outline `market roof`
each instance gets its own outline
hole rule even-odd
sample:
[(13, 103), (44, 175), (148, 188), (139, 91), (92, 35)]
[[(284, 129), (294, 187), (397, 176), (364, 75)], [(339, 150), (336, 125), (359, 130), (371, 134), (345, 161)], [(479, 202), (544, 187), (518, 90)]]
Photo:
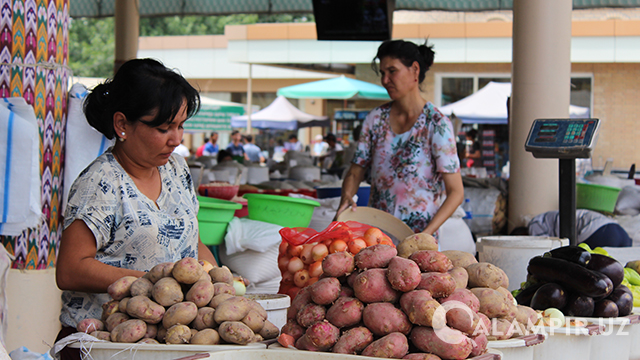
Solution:
[[(193, 0), (173, 1), (139, 0), (139, 11), (141, 17), (180, 15), (220, 15), (242, 13), (263, 13), (267, 14), (280, 13), (309, 13), (313, 12), (312, 0)], [(395, 10), (412, 10), (425, 11), (430, 10), (465, 11), (512, 10), (514, 0), (396, 0)], [(115, 0), (75, 0), (69, 1), (70, 17), (105, 17), (114, 16)], [(612, 7), (640, 7), (640, 0), (573, 0), (573, 9), (578, 9)]]

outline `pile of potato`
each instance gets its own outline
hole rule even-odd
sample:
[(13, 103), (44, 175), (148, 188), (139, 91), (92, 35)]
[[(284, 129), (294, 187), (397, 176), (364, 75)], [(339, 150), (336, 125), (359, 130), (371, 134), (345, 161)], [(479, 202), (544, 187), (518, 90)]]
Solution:
[(232, 272), (226, 267), (214, 267), (207, 263), (204, 267), (195, 258), (185, 258), (174, 263), (164, 263), (157, 265), (141, 278), (129, 276), (123, 277), (109, 286), (108, 291), (113, 300), (103, 305), (102, 319), (84, 319), (77, 326), (77, 331), (86, 332), (100, 339), (128, 343), (150, 343), (215, 345), (228, 343), (242, 345), (263, 340), (277, 338), (280, 329), (267, 320), (267, 312), (260, 304), (253, 300), (235, 294)]
[[(321, 264), (325, 275), (316, 282), (300, 290), (289, 308), (288, 319), (278, 340), (283, 346), (312, 351), (328, 351), (377, 357), (431, 360), (442, 359), (465, 359), (485, 353), (488, 339), (507, 339), (517, 332), (525, 331), (530, 318), (537, 318), (537, 314), (533, 309), (516, 306), (506, 287), (509, 281), (503, 271), (489, 263), (478, 263), (472, 255), (458, 251), (439, 252), (434, 238), (425, 234), (416, 234), (402, 241), (397, 247), (381, 244), (362, 249), (354, 256), (346, 252), (337, 252), (326, 256)], [(490, 318), (496, 318), (497, 327), (492, 326)]]

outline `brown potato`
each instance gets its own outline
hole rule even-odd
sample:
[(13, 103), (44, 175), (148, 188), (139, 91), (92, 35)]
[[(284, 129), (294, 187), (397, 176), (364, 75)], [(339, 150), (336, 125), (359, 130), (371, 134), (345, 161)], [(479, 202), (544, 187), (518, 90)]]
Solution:
[(219, 304), (228, 299), (235, 296), (235, 295), (230, 294), (226, 293), (222, 293), (224, 294), (214, 295), (209, 304), (209, 307), (211, 307), (215, 309)]
[(229, 343), (244, 345), (250, 343), (254, 338), (254, 333), (248, 326), (243, 323), (239, 321), (225, 321), (220, 324), (218, 331), (219, 334), (222, 339)]
[(181, 324), (182, 325), (189, 325), (196, 317), (198, 313), (198, 309), (196, 305), (192, 302), (182, 302), (173, 305), (167, 309), (162, 320), (163, 326), (168, 329), (175, 325)]
[(165, 314), (165, 308), (162, 306), (154, 302), (146, 296), (133, 296), (127, 303), (127, 313), (131, 316), (143, 320), (148, 323), (152, 324), (156, 324), (160, 322)]
[(90, 335), (101, 340), (111, 341), (110, 332), (106, 331), (95, 331), (89, 334)]
[(231, 285), (227, 283), (219, 282), (213, 284), (214, 288), (214, 296), (222, 294), (225, 294), (236, 295), (236, 293), (235, 288)]
[(264, 317), (255, 310), (251, 309), (247, 314), (241, 321), (242, 322), (251, 328), (252, 331), (257, 334), (261, 331), (265, 324), (266, 318)]
[(162, 278), (166, 277), (170, 277), (174, 264), (173, 262), (166, 262), (154, 266), (144, 277), (150, 280), (154, 284)]
[(130, 319), (130, 315), (118, 312), (111, 315), (107, 318), (105, 322), (107, 331), (111, 332), (118, 325)]
[(161, 343), (156, 340), (157, 339), (151, 338), (143, 338), (136, 343), (141, 344), (147, 344), (156, 345)]
[(134, 343), (143, 338), (146, 332), (146, 324), (144, 321), (137, 319), (132, 319), (121, 323), (116, 326), (111, 332), (111, 341), (114, 342), (130, 343)]
[(127, 313), (126, 308), (127, 304), (129, 299), (131, 299), (130, 297), (126, 297), (121, 300), (120, 301), (118, 305), (118, 311), (122, 312), (123, 313)]
[(229, 268), (227, 266), (223, 266), (221, 267), (215, 267), (209, 271), (209, 274), (213, 283), (224, 282), (222, 283), (227, 283), (231, 285), (233, 284), (233, 275)]
[(191, 324), (191, 327), (198, 330), (202, 330), (208, 328), (216, 328), (217, 324), (214, 319), (215, 309), (210, 307), (203, 307), (199, 309), (196, 317)]
[(196, 304), (198, 308), (208, 305), (212, 298), (214, 294), (214, 285), (209, 281), (201, 280), (194, 283), (187, 293), (185, 297), (185, 301), (190, 301)]
[(401, 241), (400, 242), (397, 247), (398, 255), (402, 257), (407, 258), (412, 254), (417, 251), (424, 250), (438, 250), (438, 244), (436, 239), (431, 235), (423, 233), (418, 233), (409, 236)]
[(266, 340), (270, 339), (274, 339), (278, 337), (280, 333), (280, 331), (277, 326), (274, 325), (274, 324), (267, 320), (265, 320), (264, 325), (259, 334), (261, 336)]
[(154, 285), (149, 279), (142, 277), (135, 280), (131, 285), (130, 291), (131, 297), (138, 296), (142, 296), (151, 297), (151, 293)]
[(78, 332), (89, 333), (96, 331), (101, 331), (105, 329), (105, 325), (104, 324), (101, 320), (97, 319), (88, 318), (82, 320), (78, 323), (76, 328)]
[(204, 272), (204, 268), (200, 264), (197, 259), (188, 257), (180, 260), (175, 263), (172, 271), (172, 275), (179, 283), (186, 284), (193, 284), (198, 281)]
[(143, 338), (154, 338), (154, 340), (157, 336), (158, 329), (158, 325), (154, 324), (151, 324), (147, 323), (147, 330)]
[(173, 326), (167, 330), (166, 334), (165, 343), (168, 344), (189, 344), (192, 334), (191, 329), (185, 325), (179, 324)]
[(214, 319), (216, 323), (221, 324), (226, 321), (236, 321), (240, 322), (248, 313), (251, 309), (250, 300), (244, 297), (238, 296), (234, 296), (224, 301), (217, 306), (214, 315)]
[(481, 287), (488, 287), (494, 289), (498, 289), (503, 283), (505, 281), (503, 277), (504, 272), (495, 265), (485, 262), (473, 264), (466, 267), (469, 276), (468, 285), (470, 288)]
[(456, 250), (446, 250), (441, 252), (446, 255), (452, 263), (454, 267), (460, 267), (465, 268), (470, 265), (478, 262), (473, 254), (467, 252)]
[(134, 281), (138, 279), (137, 277), (133, 276), (124, 276), (113, 283), (108, 287), (107, 291), (110, 296), (115, 300), (120, 300), (126, 297), (130, 296), (130, 288)]
[(103, 304), (102, 307), (103, 310), (101, 319), (103, 322), (112, 314), (119, 311), (119, 302), (121, 301), (116, 300), (112, 300), (108, 302)]
[(159, 304), (165, 307), (171, 306), (175, 304), (183, 301), (184, 297), (180, 284), (174, 278), (166, 277), (158, 280), (154, 285), (152, 292), (153, 299)]
[(190, 344), (207, 345), (215, 345), (220, 343), (220, 337), (217, 331), (209, 328), (210, 329), (205, 329), (201, 330), (190, 339)]

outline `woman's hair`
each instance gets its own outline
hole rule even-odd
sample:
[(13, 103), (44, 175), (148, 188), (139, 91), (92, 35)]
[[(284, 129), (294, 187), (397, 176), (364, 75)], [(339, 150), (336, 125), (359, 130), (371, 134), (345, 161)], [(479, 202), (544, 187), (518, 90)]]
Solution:
[(424, 44), (418, 45), (412, 42), (401, 40), (386, 40), (379, 47), (376, 55), (373, 59), (371, 65), (376, 74), (379, 74), (379, 68), (376, 59), (381, 60), (386, 57), (396, 58), (402, 62), (405, 66), (410, 67), (414, 62), (418, 62), (419, 68), (419, 83), (422, 83), (425, 78), (425, 74), (433, 64), (435, 52), (433, 50), (433, 45), (429, 46), (428, 47), (426, 39)]
[[(166, 67), (158, 61), (151, 59), (134, 59), (123, 64), (112, 79), (107, 80), (93, 89), (84, 101), (84, 112), (89, 124), (110, 139), (116, 136), (113, 124), (113, 115), (117, 112), (122, 112), (126, 117), (127, 121), (132, 122), (140, 121), (149, 126), (156, 127), (172, 121), (185, 101), (187, 106), (187, 118), (193, 116), (200, 109), (200, 97), (197, 90), (192, 87), (180, 74)], [(149, 121), (141, 121), (141, 117), (150, 115), (155, 113), (155, 117)]]

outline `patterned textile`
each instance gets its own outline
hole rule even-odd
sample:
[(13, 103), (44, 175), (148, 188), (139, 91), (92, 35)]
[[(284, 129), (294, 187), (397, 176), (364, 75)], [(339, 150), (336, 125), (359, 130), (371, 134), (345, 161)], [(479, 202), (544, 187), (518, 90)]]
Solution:
[(39, 125), (41, 158), (40, 162), (42, 191), (42, 209), (44, 218), (39, 228), (25, 230), (22, 235), (15, 237), (0, 237), (2, 243), (10, 253), (16, 257), (11, 267), (27, 269), (45, 269), (55, 266), (58, 245), (62, 230), (59, 223), (61, 216), (59, 210), (61, 199), (64, 162), (64, 131), (66, 125), (68, 80), (71, 74), (67, 67), (68, 53), (69, 0), (0, 0), (0, 97), (24, 97), (29, 105), (33, 105)]
[(355, 154), (352, 162), (363, 167), (371, 167), (371, 192), (369, 206), (383, 210), (401, 219), (416, 232), (422, 232), (439, 209), (445, 188), (441, 173), (455, 173), (460, 171), (459, 160), (457, 155), (455, 138), (452, 125), (448, 118), (439, 112), (431, 103), (427, 102), (414, 126), (409, 131), (398, 135), (392, 132), (388, 119), (392, 103), (388, 103), (371, 111), (365, 120)]
[[(158, 167), (162, 181), (162, 192), (155, 202), (140, 192), (129, 176), (114, 158), (110, 148), (83, 171), (71, 187), (65, 215), (65, 228), (76, 220), (83, 220), (95, 236), (97, 249), (96, 259), (106, 264), (118, 267), (144, 271), (151, 269), (154, 265), (165, 262), (174, 262), (185, 257), (197, 258), (198, 234), (198, 224), (197, 219), (198, 203), (188, 167), (184, 159), (174, 154), (166, 165)], [(88, 317), (100, 318), (102, 310), (101, 305), (109, 299), (108, 294), (92, 294), (64, 291), (62, 296), (63, 306), (60, 318), (63, 325), (76, 327), (78, 321)]]

